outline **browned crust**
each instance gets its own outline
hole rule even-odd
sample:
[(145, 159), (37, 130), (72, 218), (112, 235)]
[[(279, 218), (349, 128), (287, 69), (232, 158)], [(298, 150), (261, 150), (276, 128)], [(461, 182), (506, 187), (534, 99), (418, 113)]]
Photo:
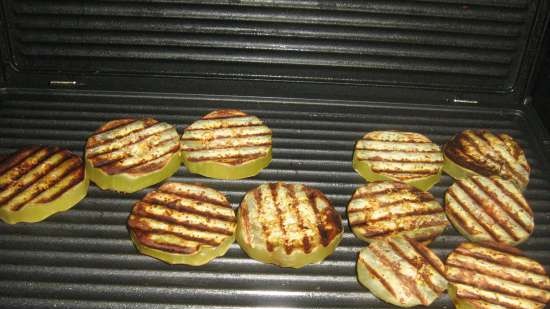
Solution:
[(282, 237), (283, 245), (286, 253), (289, 254), (293, 251), (293, 244), (290, 243), (288, 239), (287, 234), (288, 234), (285, 226), (283, 223), (283, 216), (282, 211), (278, 202), (277, 195), (277, 184), (273, 183), (269, 183), (268, 185), (271, 192), (271, 195), (273, 203), (277, 213), (276, 220), (279, 227), (283, 234)]
[[(267, 226), (264, 224), (262, 220), (258, 220), (261, 222), (262, 234), (263, 239), (265, 239), (266, 247), (266, 248), (268, 252), (273, 252), (275, 248), (275, 245), (270, 241), (271, 229)], [(263, 217), (264, 215), (262, 204), (263, 204), (262, 199), (261, 190), (258, 188), (252, 190), (253, 198), (254, 196), (255, 205), (257, 205), (256, 209), (256, 213), (257, 211), (259, 217)]]
[(192, 254), (198, 250), (198, 246), (193, 247), (177, 246), (169, 244), (163, 243), (159, 243), (150, 239), (151, 233), (143, 232), (137, 230), (133, 230), (134, 234), (136, 237), (137, 242), (142, 244), (148, 247), (167, 252), (173, 253), (188, 254)]
[[(329, 245), (334, 238), (342, 232), (342, 224), (339, 215), (333, 207), (331, 203), (322, 192), (316, 189), (310, 188), (304, 186), (304, 190), (308, 198), (310, 206), (311, 206), (315, 213), (317, 218), (317, 225), (319, 232), (321, 243), (325, 247)], [(329, 207), (325, 207), (321, 213), (318, 209), (316, 199), (321, 199)]]
[[(280, 184), (285, 187), (287, 191), (292, 202), (290, 209), (295, 217), (297, 218), (299, 228), (301, 233), (306, 229), (303, 219), (298, 208), (299, 207), (298, 202), (294, 189), (294, 187), (286, 184)], [(310, 253), (312, 249), (310, 240), (308, 235), (304, 233), (301, 246), (306, 254)]]
[(218, 109), (220, 110), (215, 110), (207, 114), (200, 119), (202, 119), (206, 120), (219, 119), (232, 118), (241, 117), (245, 117), (249, 116), (249, 115), (239, 110), (235, 109)]
[(532, 210), (528, 204), (527, 203), (525, 199), (519, 198), (514, 194), (507, 189), (504, 185), (502, 185), (501, 181), (491, 178), (491, 179), (495, 185), (499, 187), (499, 189), (503, 192), (518, 205), (522, 207), (530, 216), (534, 215)]
[(431, 220), (433, 221), (428, 221), (421, 224), (417, 224), (408, 226), (402, 226), (396, 229), (387, 228), (385, 229), (373, 230), (369, 231), (365, 231), (364, 236), (370, 238), (383, 238), (390, 235), (402, 232), (411, 230), (412, 227), (419, 229), (433, 227), (446, 225), (448, 224), (446, 220)]

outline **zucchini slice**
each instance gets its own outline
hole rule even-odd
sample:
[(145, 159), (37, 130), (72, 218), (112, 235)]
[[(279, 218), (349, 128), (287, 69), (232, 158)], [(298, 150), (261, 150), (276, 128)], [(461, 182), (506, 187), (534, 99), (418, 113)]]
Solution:
[(404, 235), (426, 244), (430, 242), (443, 232), (449, 224), (442, 207), (429, 192), (425, 192), (405, 183), (390, 181), (372, 182), (357, 189), (352, 196), (347, 208), (348, 219), (353, 233), (359, 238), (368, 242), (389, 236)]
[(261, 262), (274, 264), (283, 267), (299, 268), (308, 264), (320, 262), (334, 252), (342, 237), (343, 232), (341, 219), (339, 215), (322, 192), (299, 184), (287, 184), (279, 182), (275, 183), (264, 184), (250, 191), (245, 195), (238, 211), (237, 241), (243, 250), (251, 257)]
[(534, 230), (534, 216), (532, 210), (520, 191), (513, 182), (497, 177), (472, 176), (455, 182), (448, 190), (445, 195), (445, 211), (449, 220), (460, 233), (471, 241), (478, 242), (488, 241), (499, 242), (511, 245), (516, 245), (526, 240)]
[(411, 238), (400, 236), (386, 238), (373, 242), (367, 247), (361, 250), (357, 262), (357, 274), (359, 282), (367, 288), (377, 297), (389, 303), (402, 307), (410, 307), (418, 305), (429, 305), (447, 289), (447, 282), (444, 272), (444, 265), (438, 257), (427, 247)]
[(272, 161), (272, 131), (258, 118), (238, 110), (216, 110), (206, 115), (186, 128), (181, 138), (182, 160), (186, 167), (190, 172), (217, 179), (241, 179), (256, 175)]
[(180, 154), (179, 136), (174, 126), (151, 118), (145, 119), (123, 119), (110, 121), (101, 126), (97, 131), (88, 138), (85, 152), (86, 168), (91, 180), (102, 189), (128, 193), (135, 192), (164, 180), (177, 172), (181, 163)]
[(445, 160), (444, 167), (444, 171), (452, 177), (456, 179), (462, 179), (473, 175), (496, 176), (511, 180), (522, 190), (527, 187), (531, 170), (526, 158), (523, 150), (513, 138), (506, 134), (494, 134), (487, 130), (466, 130), (454, 136), (443, 148)]
[(366, 134), (356, 143), (355, 150), (353, 156), (353, 168), (364, 178), (369, 181), (391, 180), (404, 182), (416, 187), (421, 190), (426, 191), (439, 182), (443, 165), (443, 156), (439, 146), (433, 143), (430, 139), (423, 135), (411, 132), (387, 131), (374, 131)]
[(457, 309), (498, 309), (507, 308), (542, 309), (550, 300), (550, 280), (541, 264), (525, 256), (521, 250), (503, 244), (489, 243), (463, 243), (450, 254), (446, 262), (446, 275), (449, 281), (449, 295)]
[(149, 193), (140, 201), (135, 204), (128, 219), (128, 227), (132, 241), (140, 253), (159, 259), (170, 264), (184, 264), (196, 266), (205, 264), (217, 257), (225, 254), (235, 239), (236, 220), (235, 213), (226, 197), (218, 191), (198, 184), (178, 183), (171, 182), (163, 184), (160, 188)]
[(1, 159), (0, 164), (0, 219), (7, 223), (12, 224), (20, 222), (38, 222), (55, 213), (67, 210), (74, 206), (86, 196), (89, 182), (85, 172), (84, 165), (81, 158), (68, 150), (57, 147), (30, 146), (22, 149)]

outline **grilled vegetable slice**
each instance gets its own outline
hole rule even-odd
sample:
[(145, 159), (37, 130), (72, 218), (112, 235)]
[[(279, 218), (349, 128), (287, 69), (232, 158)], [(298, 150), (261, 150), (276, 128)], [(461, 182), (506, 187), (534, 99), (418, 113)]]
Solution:
[(174, 126), (150, 118), (145, 119), (123, 119), (110, 121), (101, 126), (97, 131), (88, 138), (85, 153), (87, 171), (91, 180), (103, 189), (110, 189), (115, 191), (131, 193), (157, 183), (171, 176), (178, 170), (180, 165), (179, 144), (179, 136)]
[(342, 238), (342, 225), (340, 217), (329, 201), (322, 192), (299, 184), (286, 184), (281, 182), (260, 185), (246, 194), (238, 211), (237, 241), (243, 250), (251, 257), (262, 262), (275, 264), (284, 267), (290, 267), (299, 268), (311, 263), (320, 262), (333, 252)]
[(411, 238), (404, 236), (386, 238), (373, 242), (367, 247), (361, 250), (357, 262), (357, 274), (359, 282), (366, 287), (377, 297), (389, 303), (403, 307), (409, 307), (419, 305), (429, 305), (447, 289), (447, 281), (444, 275), (444, 265), (438, 257), (427, 247)]
[(256, 175), (271, 162), (272, 154), (272, 132), (259, 118), (237, 110), (216, 110), (206, 115), (186, 128), (181, 139), (182, 159), (185, 165), (190, 172), (213, 178), (224, 179), (240, 179)]
[(434, 144), (430, 139), (423, 135), (417, 133), (392, 131), (374, 131), (364, 135), (363, 138), (356, 143), (353, 159), (353, 167), (362, 177), (369, 181), (386, 180), (402, 181), (425, 191), (430, 188), (440, 180), (441, 173), (443, 165), (443, 156), (438, 145)]
[(448, 190), (445, 195), (445, 210), (448, 218), (458, 231), (472, 242), (491, 241), (505, 243), (511, 245), (516, 245), (526, 240), (534, 230), (534, 218), (532, 210), (518, 188), (510, 181), (497, 177), (472, 176), (455, 182)]
[(368, 242), (385, 237), (397, 235), (404, 235), (425, 243), (429, 243), (444, 231), (449, 223), (441, 206), (430, 193), (422, 191), (410, 185), (400, 182), (386, 181), (384, 182), (373, 182), (360, 187), (354, 192), (347, 209), (348, 219), (353, 232), (358, 238)]
[(0, 159), (0, 219), (7, 223), (12, 224), (20, 222), (38, 222), (55, 213), (70, 209), (86, 196), (89, 182), (85, 174), (84, 165), (80, 157), (65, 149), (54, 147), (30, 146)]
[(445, 159), (444, 167), (444, 171), (455, 179), (462, 179), (474, 175), (493, 176), (497, 176), (514, 181), (523, 191), (528, 186), (530, 171), (530, 167), (525, 156), (524, 152), (514, 139), (506, 134), (494, 134), (487, 130), (466, 130), (454, 136), (445, 146), (443, 150)]
[(537, 262), (528, 258), (518, 249), (503, 244), (489, 243), (476, 244), (472, 243), (463, 243), (450, 254), (446, 262), (446, 275), (449, 281), (449, 295), (457, 309), (500, 309), (504, 308), (521, 309), (542, 309), (550, 300), (550, 280), (546, 274), (544, 268)]
[(132, 241), (141, 253), (154, 257), (171, 264), (203, 265), (216, 257), (224, 255), (235, 240), (234, 233), (237, 225), (235, 214), (226, 197), (218, 191), (201, 185), (182, 183), (165, 183), (157, 190), (150, 192), (140, 201), (135, 204), (128, 220), (128, 225)]

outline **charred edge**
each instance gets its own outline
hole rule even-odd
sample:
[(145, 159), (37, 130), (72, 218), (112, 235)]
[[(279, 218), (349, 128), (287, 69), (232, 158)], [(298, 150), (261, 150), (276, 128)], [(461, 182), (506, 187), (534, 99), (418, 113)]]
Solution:
[[(378, 238), (382, 238), (396, 233), (408, 231), (418, 229), (447, 225), (447, 221), (432, 221), (428, 222), (424, 222), (423, 224), (418, 225), (401, 227), (394, 229), (385, 229), (381, 231), (367, 231), (364, 233), (365, 237)], [(365, 226), (367, 225), (362, 225)]]
[(272, 146), (272, 142), (268, 142), (266, 143), (260, 143), (256, 144), (252, 143), (242, 145), (232, 146), (228, 146), (210, 147), (196, 148), (184, 150), (182, 151), (189, 152), (196, 152), (208, 150), (218, 150), (233, 149), (237, 149), (247, 147), (259, 147)]
[[(528, 181), (522, 174), (517, 172), (513, 167), (510, 162), (503, 157), (499, 152), (495, 150), (495, 153), (503, 164), (506, 165), (507, 169), (509, 170), (513, 177), (518, 179), (522, 182), (528, 182)], [(484, 140), (490, 147), (494, 149), (495, 145), (489, 140), (485, 137), (484, 133), (490, 134), (501, 142), (503, 143), (506, 152), (507, 152), (513, 157), (517, 159), (514, 155), (514, 154), (510, 152), (507, 145), (505, 141), (504, 141), (499, 137), (495, 135), (488, 131), (487, 131), (483, 133), (477, 133), (479, 138)]]
[(132, 215), (128, 221), (128, 226), (132, 231), (152, 234), (159, 235), (173, 235), (188, 241), (193, 241), (202, 244), (216, 247), (216, 246), (220, 245), (220, 242), (213, 240), (206, 239), (198, 237), (194, 237), (190, 235), (166, 230), (158, 229), (152, 229), (145, 223), (140, 221), (144, 217), (138, 217), (134, 216), (132, 219)]
[(187, 131), (203, 131), (201, 130), (207, 131), (211, 131), (225, 129), (242, 128), (246, 127), (259, 126), (264, 124), (260, 122), (261, 123), (252, 123), (254, 122), (249, 123), (232, 125), (223, 126), (210, 128), (200, 128), (194, 129), (196, 128), (190, 128), (188, 127), (184, 130)]
[[(143, 136), (139, 139), (133, 142), (126, 144), (120, 146), (120, 147), (106, 151), (105, 152), (92, 154), (87, 156), (88, 159), (92, 159), (98, 156), (103, 155), (108, 155), (108, 154), (130, 146), (135, 145), (151, 137), (156, 136), (161, 136), (168, 131), (175, 130), (174, 126), (164, 130), (146, 135)], [(124, 136), (118, 137), (115, 139), (121, 139), (133, 135), (138, 134), (146, 129), (160, 123), (156, 123), (148, 127), (145, 127), (135, 131), (133, 131), (128, 134)], [(92, 147), (87, 147), (87, 149), (92, 149), (105, 144), (112, 143), (114, 139), (109, 140), (103, 143), (97, 144)]]
[[(0, 204), (6, 204), (8, 203), (22, 192), (31, 187), (45, 177), (52, 171), (68, 160), (73, 156), (69, 151), (65, 150), (60, 150), (62, 151), (55, 152), (50, 155), (43, 160), (32, 168), (39, 166), (44, 161), (58, 153), (63, 153), (61, 160), (57, 163), (51, 166), (47, 166), (41, 176), (36, 178), (31, 182), (25, 186), (20, 186), (11, 194), (5, 197), (4, 199), (0, 200)], [(34, 194), (26, 201), (12, 206), (12, 210), (16, 211), (25, 205), (28, 200), (31, 200), (43, 191), (41, 191)], [(18, 178), (22, 177), (24, 175), (20, 175)]]
[(423, 263), (415, 259), (412, 259), (407, 256), (392, 239), (389, 239), (388, 242), (391, 247), (396, 254), (401, 258), (406, 261), (417, 270), (417, 273), (421, 275), (424, 281), (430, 289), (436, 293), (436, 294), (440, 294), (443, 290), (434, 284), (431, 280), (429, 274), (421, 270)]
[(133, 231), (136, 236), (137, 242), (151, 248), (171, 253), (191, 254), (197, 252), (197, 247), (185, 247), (168, 244), (157, 243), (147, 237), (151, 234), (149, 233), (137, 231)]
[(321, 244), (326, 247), (330, 242), (328, 233), (325, 229), (321, 213), (320, 215), (319, 210), (317, 207), (315, 199), (317, 197), (310, 191), (306, 190), (306, 195), (308, 199), (308, 203), (310, 208), (314, 211), (316, 218), (316, 223), (320, 237)]
[(373, 268), (366, 262), (360, 257), (359, 258), (360, 262), (370, 274), (374, 276), (384, 287), (393, 297), (397, 297), (397, 295), (395, 291), (389, 282)]
[(17, 166), (22, 162), (23, 162), (28, 158), (34, 155), (45, 147), (35, 146), (30, 146), (32, 147), (25, 148), (3, 158), (2, 162), (0, 164), (0, 175), (2, 175), (13, 168), (13, 167)]
[(491, 179), (492, 182), (505, 194), (517, 204), (521, 207), (531, 216), (533, 216), (533, 212), (532, 210), (526, 202), (526, 201), (519, 198), (514, 194), (511, 192), (498, 180)]
[(443, 159), (437, 160), (425, 160), (399, 159), (393, 159), (385, 158), (378, 156), (372, 156), (374, 157), (363, 158), (365, 159), (360, 159), (361, 161), (380, 162), (401, 163), (409, 163), (428, 164), (438, 164), (443, 163)]
[(101, 166), (101, 169), (108, 174), (112, 175), (122, 173), (138, 166), (144, 165), (152, 161), (162, 157), (171, 153), (175, 153), (175, 152), (179, 151), (180, 145), (176, 142), (175, 144), (173, 140), (167, 140), (163, 142), (154, 146), (159, 147), (165, 144), (174, 143), (173, 147), (169, 148), (165, 153), (163, 153), (152, 159), (147, 161), (135, 163), (127, 166), (118, 166), (117, 168), (117, 163), (123, 159), (120, 159), (115, 162), (111, 163), (107, 165)]
[(397, 174), (408, 174), (421, 176), (432, 175), (436, 173), (438, 169), (431, 170), (429, 169), (422, 170), (408, 171), (403, 170), (403, 171), (385, 168), (377, 168), (371, 167), (372, 171), (376, 173)]
[[(35, 164), (26, 166), (22, 166), (26, 168), (23, 169), (19, 166), (14, 166), (14, 168), (16, 167), (20, 167), (20, 173), (11, 181), (16, 181), (22, 177), (28, 174), (30, 171), (39, 166), (54, 155), (59, 152), (68, 152), (68, 150), (64, 150), (60, 148), (56, 147), (41, 147), (36, 153), (43, 151), (45, 151), (45, 154), (40, 158), (38, 160)], [(27, 162), (23, 161), (20, 164), (24, 165)]]
[(497, 298), (493, 299), (493, 298), (486, 297), (482, 295), (476, 294), (462, 290), (463, 289), (458, 289), (457, 292), (457, 296), (462, 299), (473, 301), (482, 301), (491, 304), (506, 307), (504, 308), (517, 309), (525, 309), (525, 307), (518, 305), (514, 305), (509, 303), (499, 302)]
[(247, 155), (238, 155), (240, 154), (230, 156), (218, 157), (211, 157), (187, 158), (187, 161), (193, 162), (214, 161), (233, 159), (239, 162), (242, 162), (260, 158), (265, 156), (269, 153), (267, 152), (263, 153), (258, 153)]
[[(527, 267), (521, 264), (515, 263), (511, 261), (510, 257), (506, 256), (494, 257), (485, 254), (481, 254), (477, 252), (473, 252), (459, 246), (454, 252), (461, 255), (467, 256), (472, 258), (479, 259), (492, 263), (506, 267), (508, 267), (523, 271), (532, 273), (544, 276), (546, 275), (545, 270), (531, 267)], [(522, 255), (517, 257), (523, 257)]]
[[(484, 134), (488, 132), (484, 130), (482, 131), (471, 131), (473, 136), (466, 134), (464, 136), (470, 143), (470, 144), (474, 146), (476, 150), (481, 156), (485, 156), (484, 155), (492, 161), (498, 164), (498, 165), (502, 165), (503, 158), (495, 151), (493, 145), (485, 139)], [(482, 150), (478, 144), (478, 142), (485, 143), (491, 151), (486, 153)]]
[(82, 164), (73, 167), (61, 176), (57, 182), (51, 185), (53, 186), (58, 185), (56, 184), (60, 182), (68, 175), (72, 176), (70, 182), (60, 190), (49, 198), (47, 199), (40, 200), (41, 203), (46, 203), (51, 202), (58, 198), (66, 192), (71, 189), (76, 185), (84, 180), (85, 173)]
[[(463, 193), (464, 192), (468, 195), (470, 199), (474, 200), (477, 205), (482, 209), (483, 209), (486, 214), (496, 223), (513, 239), (517, 241), (521, 239), (514, 233), (498, 215), (494, 213), (494, 208), (490, 207), (479, 198), (476, 193), (465, 185), (463, 181), (459, 181), (455, 183), (462, 189)], [(483, 188), (479, 188), (479, 189), (483, 191)]]
[(278, 194), (277, 185), (278, 184), (273, 183), (269, 183), (268, 185), (271, 192), (272, 200), (277, 213), (277, 223), (282, 232), (282, 241), (284, 245), (285, 251), (287, 254), (291, 254), (293, 250), (293, 245), (289, 243), (289, 240), (287, 236), (288, 234), (286, 228), (283, 223), (283, 214), (277, 199)]
[(409, 237), (404, 237), (405, 239), (416, 252), (417, 253), (421, 256), (425, 263), (426, 263), (432, 266), (438, 273), (438, 274), (444, 278), (446, 278), (445, 273), (445, 271), (443, 263), (438, 260), (431, 254), (429, 249), (423, 245), (414, 240)]
[[(272, 135), (271, 130), (268, 134), (267, 132), (263, 133), (246, 134), (228, 135), (218, 136), (214, 138), (210, 140), (214, 140), (226, 138), (236, 138), (253, 137), (266, 136), (270, 136)], [(199, 138), (191, 138), (182, 136), (181, 140), (184, 141), (202, 141), (205, 139)]]
[(197, 215), (210, 219), (216, 219), (229, 222), (236, 222), (236, 218), (232, 216), (227, 216), (222, 214), (212, 213), (204, 211), (178, 203), (178, 201), (172, 202), (167, 203), (161, 200), (154, 197), (147, 197), (143, 199), (143, 202), (162, 206), (178, 211), (190, 214)]
[(304, 221), (300, 213), (298, 201), (295, 192), (293, 185), (282, 184), (286, 189), (291, 200), (291, 210), (297, 219), (299, 228), (300, 228), (300, 233), (303, 233), (304, 235), (302, 239), (302, 246), (306, 254), (310, 253), (312, 248), (311, 249), (311, 244), (309, 238), (305, 232), (304, 234), (305, 228)]
[(394, 140), (380, 139), (369, 137), (365, 137), (365, 135), (362, 139), (362, 140), (373, 141), (381, 142), (394, 143), (409, 143), (428, 144), (433, 143), (432, 141), (426, 140), (421, 141), (419, 140), (412, 140), (404, 141)]
[(93, 133), (89, 136), (92, 137), (99, 134), (117, 129), (135, 122), (140, 121), (140, 119), (137, 119), (130, 118), (126, 119), (121, 119), (109, 121), (105, 123)]
[[(447, 192), (455, 201), (459, 207), (469, 214), (472, 219), (486, 232), (485, 234), (490, 237), (493, 241), (500, 241), (502, 240), (499, 235), (495, 233), (487, 223), (482, 220), (481, 220), (474, 214), (471, 211), (465, 204), (465, 203), (458, 198), (454, 192), (452, 186)], [(447, 207), (450, 208), (450, 206)]]
[(263, 221), (263, 206), (261, 192), (261, 187), (259, 187), (254, 190), (253, 191), (253, 195), (257, 209), (256, 210), (258, 213), (258, 218), (260, 222), (262, 229), (262, 236), (264, 240), (265, 238), (266, 248), (269, 252), (273, 252), (275, 248), (274, 247), (273, 243), (269, 240), (270, 238), (270, 230)]
[[(150, 121), (153, 119), (130, 119), (132, 120), (123, 124), (119, 125), (118, 124), (114, 127), (101, 131), (101, 129), (93, 133), (88, 139), (85, 148), (88, 149), (92, 148), (109, 143), (116, 139), (122, 138), (131, 134), (137, 131), (140, 131), (144, 129), (154, 125), (159, 122), (155, 120), (154, 122)], [(94, 140), (94, 137), (100, 134), (107, 133), (123, 127), (128, 126), (139, 121), (144, 121), (144, 128), (137, 128), (123, 136), (114, 137), (99, 141)]]
[[(328, 246), (333, 239), (339, 234), (341, 233), (343, 229), (341, 220), (337, 212), (333, 207), (331, 203), (321, 191), (315, 189), (309, 188), (305, 188), (306, 193), (314, 211), (316, 215), (319, 230), (319, 220), (322, 227), (323, 232), (320, 234), (323, 246)], [(327, 206), (320, 212), (317, 206), (317, 199), (322, 200)], [(325, 227), (327, 226), (331, 227), (328, 229)]]
[(501, 285), (490, 283), (486, 280), (477, 280), (473, 279), (478, 273), (474, 272), (461, 268), (460, 276), (452, 276), (452, 278), (449, 278), (450, 281), (482, 289), (488, 291), (514, 297), (522, 298), (541, 303), (545, 305), (546, 299), (543, 297), (535, 295), (524, 295), (518, 292), (516, 293), (503, 289)]
[(486, 176), (490, 176), (499, 172), (488, 168), (484, 165), (480, 163), (474, 158), (469, 155), (460, 141), (464, 138), (462, 138), (463, 133), (456, 136), (444, 146), (444, 154), (450, 159), (458, 165), (468, 169), (474, 172)]
[(132, 212), (135, 216), (152, 219), (163, 222), (167, 223), (181, 226), (185, 227), (189, 229), (213, 233), (230, 236), (233, 235), (233, 231), (229, 231), (225, 229), (213, 227), (201, 224), (197, 224), (187, 221), (180, 221), (174, 219), (168, 215), (158, 215), (149, 213), (142, 208), (147, 205), (141, 202), (137, 202)]
[(387, 267), (391, 269), (395, 275), (406, 289), (413, 294), (415, 298), (419, 300), (423, 305), (428, 305), (429, 303), (423, 296), (418, 289), (417, 285), (412, 280), (401, 273), (400, 268), (396, 264), (391, 262), (385, 255), (385, 254), (380, 251), (376, 245), (372, 246), (369, 246), (369, 248), (373, 254), (377, 257), (379, 261)]
[(394, 220), (402, 218), (412, 217), (416, 217), (429, 215), (440, 214), (444, 212), (443, 209), (439, 208), (438, 209), (418, 210), (414, 210), (410, 212), (398, 214), (388, 214), (378, 218), (374, 219), (369, 219), (368, 222), (370, 223), (374, 223), (382, 221), (390, 220)]
[[(521, 218), (508, 209), (508, 208), (500, 198), (493, 192), (488, 188), (483, 185), (476, 177), (470, 177), (471, 181), (475, 183), (475, 185), (483, 191), (494, 203), (496, 205), (504, 212), (508, 215), (516, 225), (520, 227), (529, 234), (531, 233), (533, 228), (526, 225), (521, 219)], [(496, 182), (489, 178), (490, 182), (494, 183)]]
[[(195, 194), (188, 192), (181, 192), (169, 190), (163, 186), (162, 186), (157, 190), (160, 192), (165, 194), (174, 195), (181, 198), (185, 198), (195, 200), (201, 202), (207, 203), (226, 208), (231, 208), (231, 206), (229, 202), (228, 201), (222, 202), (218, 200), (214, 199), (208, 197), (203, 194)], [(147, 195), (145, 198), (149, 197)]]
[(484, 248), (496, 251), (501, 251), (498, 253), (505, 253), (513, 256), (520, 257), (526, 257), (526, 255), (519, 249), (515, 247), (508, 245), (500, 243), (492, 242), (477, 242), (476, 245)]
[(242, 222), (244, 230), (244, 235), (246, 239), (245, 239), (247, 244), (251, 244), (252, 242), (250, 232), (251, 234), (251, 229), (249, 216), (248, 211), (248, 207), (243, 201), (240, 206), (240, 215), (242, 219)]
[(458, 261), (454, 261), (451, 257), (446, 264), (456, 268), (462, 269), (473, 272), (490, 277), (492, 277), (512, 282), (532, 287), (538, 289), (543, 290), (545, 286), (538, 285), (533, 282), (527, 278), (516, 277), (503, 272), (495, 271), (488, 271), (483, 267), (478, 267), (475, 263), (471, 264), (472, 263), (466, 263)]
[(382, 152), (403, 153), (412, 153), (433, 154), (437, 154), (441, 153), (441, 151), (431, 150), (412, 150), (404, 149), (400, 150), (396, 149), (380, 149), (364, 147), (356, 147), (355, 150), (363, 151)]
[(237, 110), (217, 110), (208, 114), (201, 118), (201, 120), (213, 120), (226, 119), (237, 118), (254, 117), (241, 111)]

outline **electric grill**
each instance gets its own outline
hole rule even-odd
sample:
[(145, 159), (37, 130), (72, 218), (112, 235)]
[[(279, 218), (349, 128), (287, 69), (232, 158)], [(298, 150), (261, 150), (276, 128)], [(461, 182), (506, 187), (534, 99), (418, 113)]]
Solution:
[[(345, 219), (345, 208), (352, 193), (364, 181), (351, 167), (354, 144), (365, 132), (377, 129), (422, 132), (440, 145), (465, 128), (484, 128), (512, 135), (524, 148), (532, 168), (531, 180), (525, 194), (535, 213), (535, 232), (520, 248), (550, 269), (550, 191), (548, 137), (530, 103), (529, 95), (550, 10), (548, 0), (422, 0), (416, 1), (246, 0), (196, 1), (192, 0), (78, 1), (2, 0), (0, 19), (2, 64), (0, 118), (0, 155), (29, 144), (60, 145), (81, 154), (88, 134), (107, 120), (126, 117), (151, 117), (177, 125), (179, 131), (212, 109), (237, 108), (260, 117), (273, 129), (273, 163), (255, 177), (242, 180), (221, 181), (190, 174), (183, 167), (169, 180), (202, 183), (225, 192), (236, 209), (245, 192), (263, 183), (276, 181), (299, 182), (324, 191)], [(128, 236), (126, 221), (132, 205), (152, 188), (128, 195), (103, 191), (92, 185), (86, 198), (73, 209), (34, 224), (0, 225), (0, 308), (245, 308), (249, 307), (350, 308), (395, 308), (377, 299), (355, 280), (355, 262), (358, 251), (366, 245), (351, 234), (346, 218), (344, 239), (333, 255), (320, 264), (296, 270), (262, 264), (247, 257), (235, 243), (226, 255), (203, 267), (171, 266), (137, 253)], [(443, 259), (465, 239), (451, 227), (430, 246)], [(446, 176), (431, 191), (440, 201), (453, 180)], [(435, 308), (453, 308), (446, 294), (431, 305)]]

